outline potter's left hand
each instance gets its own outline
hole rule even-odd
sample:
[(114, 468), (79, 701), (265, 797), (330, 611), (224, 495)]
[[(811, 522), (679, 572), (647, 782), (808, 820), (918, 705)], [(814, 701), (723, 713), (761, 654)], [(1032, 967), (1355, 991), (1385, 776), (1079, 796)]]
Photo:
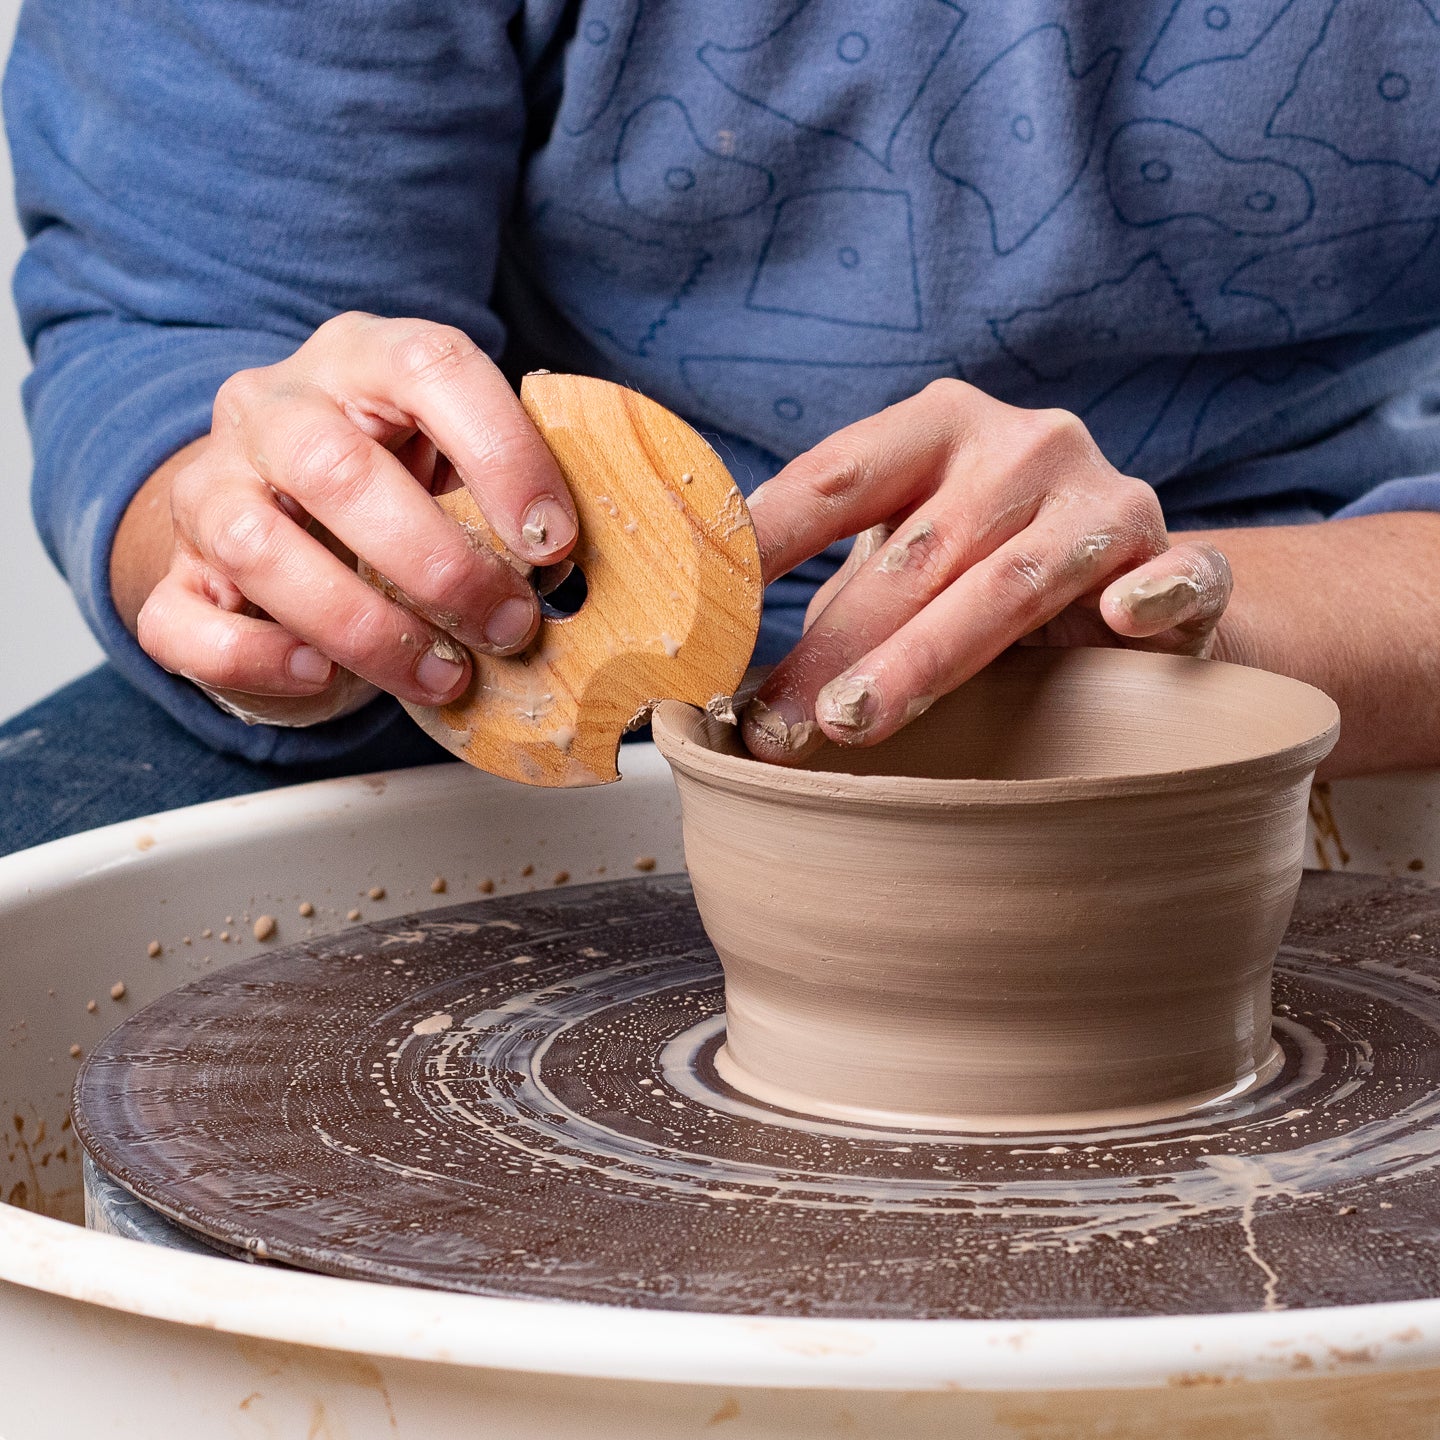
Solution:
[(836, 433), (792, 462), (750, 497), (767, 583), (845, 536), (860, 536), (846, 566), (814, 598), (803, 639), (768, 678), (744, 716), (744, 739), (754, 754), (780, 762), (802, 759), (825, 736), (843, 745), (868, 745), (890, 736), (1017, 641), (1054, 645), (1119, 645), (1204, 656), (1232, 591), (1229, 564), (1215, 546), (1199, 540), (1170, 545), (1155, 490), (1109, 465), (1079, 418), (1065, 411), (1013, 408), (960, 381), (942, 379), (918, 394)]

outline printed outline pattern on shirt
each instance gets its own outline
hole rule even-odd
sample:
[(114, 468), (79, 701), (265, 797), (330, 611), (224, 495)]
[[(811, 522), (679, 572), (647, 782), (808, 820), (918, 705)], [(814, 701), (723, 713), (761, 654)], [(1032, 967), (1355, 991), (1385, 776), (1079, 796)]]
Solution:
[[(1220, 295), (1241, 296), (1272, 306), (1287, 328), (1287, 337), (1291, 342), (1340, 332), (1340, 327), (1379, 302), (1430, 247), (1440, 226), (1440, 216), (1384, 222), (1257, 253), (1241, 263), (1226, 276), (1219, 289)], [(1377, 282), (1374, 278), (1374, 248), (1364, 247), (1365, 269), (1351, 266), (1346, 272), (1354, 281), (1368, 277), (1369, 292), (1356, 300), (1354, 285), (1342, 292), (1345, 309), (1331, 306), (1331, 313), (1316, 315), (1313, 305), (1308, 315), (1300, 312), (1292, 287), (1307, 283), (1312, 295), (1338, 289), (1339, 279), (1323, 286), (1315, 282), (1327, 272), (1301, 272), (1300, 257), (1319, 251), (1332, 252), (1362, 236), (1375, 236), (1382, 232), (1419, 234), (1423, 237), (1412, 247), (1401, 247), (1387, 262), (1385, 275)], [(1259, 271), (1264, 267), (1293, 292), (1283, 299), (1263, 289), (1252, 289), (1233, 283), (1242, 275)]]
[[(1306, 174), (1295, 165), (1265, 157), (1245, 159), (1226, 153), (1199, 129), (1166, 119), (1138, 118), (1119, 124), (1107, 143), (1103, 165), (1110, 202), (1120, 223), (1138, 228), (1158, 226), (1185, 219), (1200, 219), (1236, 236), (1289, 234), (1306, 224), (1314, 212), (1314, 190)], [(1240, 207), (1253, 217), (1248, 226), (1221, 217), (1218, 199), (1207, 206), (1195, 196), (1208, 182), (1214, 190), (1224, 191), (1224, 177), (1242, 169), (1254, 176), (1254, 188), (1241, 198)], [(1148, 189), (1160, 198), (1178, 174), (1189, 187), (1190, 197), (1171, 202), (1165, 212), (1138, 219), (1139, 204), (1128, 213), (1120, 195), (1145, 201)], [(1171, 137), (1173, 146), (1167, 155), (1165, 145), (1139, 147), (1146, 155), (1137, 165), (1130, 148), (1140, 134)], [(1181, 136), (1192, 138), (1209, 153), (1209, 165), (1182, 163), (1179, 150), (1187, 143)], [(1295, 203), (1288, 207), (1293, 218), (1278, 226), (1264, 222), (1273, 214), (1285, 220), (1284, 181), (1292, 176), (1300, 189), (1288, 187)], [(1123, 167), (1138, 172), (1142, 185), (1126, 184), (1115, 173)]]
[[(1273, 379), (1266, 378), (1262, 362), (1249, 362), (1216, 380), (1197, 407), (1191, 427), (1187, 455), (1192, 458), (1200, 458), (1228, 440), (1232, 433), (1226, 430), (1213, 444), (1199, 445), (1206, 421), (1228, 392), (1247, 382), (1271, 390), (1284, 390), (1298, 377), (1305, 373), (1319, 371), (1322, 377), (1314, 386), (1301, 386), (1294, 395), (1288, 395), (1284, 403), (1293, 404), (1304, 397), (1307, 390), (1315, 389), (1333, 380), (1340, 373), (1337, 367), (1307, 356), (1282, 355), (1274, 357), (1274, 364), (1284, 371)], [(1271, 399), (1272, 414), (1283, 407), (1277, 395)]]
[[(676, 228), (695, 228), (745, 216), (765, 204), (775, 192), (775, 177), (769, 167), (712, 149), (701, 140), (685, 104), (673, 94), (652, 96), (630, 111), (622, 122), (611, 165), (616, 194), (627, 208), (653, 222)], [(646, 139), (662, 135), (671, 150), (660, 162), (664, 166), (656, 185), (655, 165), (638, 160)], [(664, 191), (672, 208), (677, 198), (696, 192), (689, 216), (679, 216), (660, 202)], [(725, 195), (726, 180), (750, 182), (750, 194)], [(641, 126), (650, 127), (631, 147), (632, 132), (638, 133)]]
[[(551, 299), (582, 332), (603, 335), (625, 353), (645, 357), (663, 327), (714, 257), (702, 247), (637, 237), (621, 227), (548, 200), (529, 214), (530, 233), (543, 244), (549, 244), (552, 262), (561, 262), (570, 251), (571, 277), (582, 277), (586, 266), (597, 272), (601, 282), (609, 281), (628, 268), (631, 283), (601, 290), (578, 285), (571, 291)], [(574, 238), (587, 232), (604, 233), (607, 241), (603, 252)], [(642, 302), (629, 317), (612, 297), (638, 294)], [(659, 303), (643, 304), (647, 296), (654, 297), (660, 291)], [(611, 296), (611, 306), (594, 303)]]
[[(917, 255), (914, 242), (913, 213), (909, 191), (868, 187), (838, 186), (794, 192), (779, 203), (752, 276), (745, 302), (747, 309), (890, 331), (918, 333), (923, 329)], [(872, 217), (881, 211), (880, 200), (902, 202), (904, 219), (891, 205), (884, 205), (900, 223), (900, 232), (887, 238), (883, 235), (855, 236), (856, 244), (834, 244), (849, 239), (842, 227), (854, 218), (843, 201), (828, 225), (822, 222), (815, 227), (834, 248), (840, 267), (864, 274), (862, 266), (883, 265), (888, 253), (900, 258), (899, 266), (877, 277), (882, 292), (874, 297), (871, 315), (878, 315), (884, 307), (893, 306), (898, 318), (888, 320), (844, 313), (848, 276), (836, 276), (837, 285), (823, 287), (816, 300), (822, 303), (838, 297), (824, 309), (780, 302), (789, 289), (782, 274), (783, 260), (766, 273), (773, 252), (789, 231), (786, 227), (795, 212), (789, 207), (824, 208), (829, 197), (852, 197), (850, 204), (869, 208)], [(898, 317), (898, 312), (908, 300), (909, 310), (903, 322)], [(770, 296), (769, 303), (762, 303), (757, 294)], [(896, 242), (903, 236), (903, 254)], [(903, 301), (895, 291), (905, 291)], [(819, 207), (806, 202), (821, 202)]]
[(810, 416), (812, 404), (823, 407), (825, 399), (836, 392), (830, 378), (847, 371), (867, 371), (899, 378), (899, 371), (911, 372), (911, 381), (887, 388), (882, 406), (913, 394), (935, 378), (964, 378), (962, 367), (951, 354), (878, 361), (841, 361), (741, 353), (720, 354), (694, 353), (681, 355), (678, 362), (683, 385), (719, 426), (729, 424), (734, 407), (726, 401), (724, 383), (705, 384), (706, 374), (716, 383), (744, 368), (770, 368), (799, 380), (809, 379), (817, 383), (808, 389), (799, 384), (771, 387), (762, 392), (776, 396), (769, 407), (774, 419), (747, 415), (748, 430), (737, 431), (777, 456), (793, 455), (861, 416), (822, 419), (818, 428), (812, 424), (804, 426), (799, 439), (794, 428)]
[[(1395, 166), (1409, 171), (1432, 187), (1440, 177), (1440, 134), (1422, 120), (1417, 140), (1427, 139), (1436, 158), (1429, 171), (1397, 156), (1352, 153), (1363, 131), (1352, 102), (1376, 98), (1395, 107), (1404, 104), (1416, 91), (1406, 70), (1394, 69), (1382, 73), (1368, 91), (1348, 89), (1358, 80), (1351, 53), (1354, 48), (1336, 29), (1333, 37), (1341, 58), (1321, 80), (1317, 63), (1327, 57), (1336, 16), (1355, 17), (1357, 0), (1332, 0), (1318, 35), (1299, 61), (1292, 80), (1266, 125), (1266, 138), (1299, 140), (1319, 145), (1354, 166)], [(1391, 20), (1398, 13), (1414, 19), (1417, 11), (1425, 16), (1429, 26), (1414, 33), (1429, 49), (1424, 55), (1416, 42), (1401, 45), (1403, 37), (1394, 37), (1404, 59), (1394, 62), (1412, 67), (1426, 63), (1429, 71), (1424, 91), (1432, 95), (1440, 85), (1440, 8), (1430, 0), (1392, 0), (1400, 8), (1391, 10)], [(1300, 123), (1309, 124), (1344, 115), (1348, 143), (1300, 127)], [(1281, 120), (1287, 107), (1303, 111), (1308, 102), (1315, 115)], [(1376, 33), (1372, 14), (1358, 18), (1364, 35)]]
[[(1117, 295), (1129, 289), (1139, 294), (1147, 285), (1150, 290), (1149, 305), (1127, 308), (1108, 300), (1099, 311), (1108, 315), (1138, 312), (1150, 319), (1167, 297), (1177, 315), (1183, 317), (1199, 338), (1195, 354), (1207, 346), (1211, 334), (1190, 295), (1156, 248), (1145, 252), (1120, 273), (1102, 277), (1090, 285), (1053, 295), (1042, 303), (1020, 307), (1009, 314), (990, 318), (987, 323), (998, 345), (1037, 382), (1067, 381), (1081, 365), (1100, 363), (1105, 357), (1089, 351), (1069, 359), (1053, 350), (1051, 327), (1023, 324), (1029, 318), (1064, 310), (1082, 316), (1088, 310), (1083, 302), (1106, 291)], [(1027, 346), (1020, 342), (1027, 333), (1035, 336), (1036, 346)], [(1099, 336), (1086, 336), (1093, 343)]]
[[(568, 95), (562, 94), (559, 122), (565, 133), (571, 136), (580, 136), (592, 128), (606, 112), (613, 101), (621, 83), (644, 7), (644, 0), (608, 0), (616, 12), (608, 21), (591, 14), (577, 30), (577, 35), (594, 47), (611, 44), (623, 31), (623, 43), (615, 50), (610, 52), (606, 62), (612, 71), (608, 86), (602, 84), (600, 96), (592, 100), (584, 115), (583, 123), (574, 126), (566, 117), (566, 102)], [(587, 11), (597, 9), (597, 0), (589, 0)]]
[[(923, 0), (927, 5), (940, 6), (954, 15), (943, 34), (940, 24), (930, 38), (934, 53), (915, 91), (899, 105), (892, 121), (888, 116), (878, 121), (877, 131), (884, 143), (876, 144), (876, 137), (853, 133), (866, 127), (817, 123), (787, 109), (773, 91), (762, 95), (752, 94), (720, 71), (723, 56), (748, 56), (778, 44), (793, 44), (800, 32), (790, 28), (808, 8), (812, 17), (820, 6), (841, 7), (850, 0), (802, 0), (771, 31), (750, 45), (728, 46), (706, 41), (695, 52), (698, 61), (728, 92), (795, 127), (850, 143), (888, 171), (896, 137), (924, 94), (967, 19), (969, 12), (953, 0)], [(856, 66), (869, 57), (877, 38), (866, 30), (847, 29), (834, 39), (833, 50), (842, 61)], [(805, 66), (779, 66), (781, 73), (802, 77), (814, 89), (815, 56), (811, 50), (813, 31), (800, 38), (800, 48), (807, 58)], [(876, 98), (885, 100), (879, 88), (868, 97), (873, 107)], [(853, 48), (846, 53), (847, 41)]]
[[(1177, 21), (1199, 11), (1201, 23), (1213, 38), (1228, 34), (1238, 0), (1219, 3), (1214, 0), (1177, 0), (1135, 72), (1135, 78), (1156, 91), (1177, 76), (1204, 65), (1246, 59), (1266, 38), (1296, 0), (1279, 0), (1269, 17), (1257, 30), (1252, 23), (1249, 38), (1241, 43), (1241, 48), (1224, 49), (1225, 41), (1219, 41), (1213, 53), (1201, 54), (1175, 65), (1156, 79), (1147, 73), (1169, 34), (1176, 28)], [(1248, 0), (1252, 13), (1260, 8), (1252, 0)]]

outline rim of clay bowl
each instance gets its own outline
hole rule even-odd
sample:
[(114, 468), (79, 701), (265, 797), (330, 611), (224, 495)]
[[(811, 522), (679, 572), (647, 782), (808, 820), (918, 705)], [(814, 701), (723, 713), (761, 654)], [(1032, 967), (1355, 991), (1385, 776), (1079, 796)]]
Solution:
[(1268, 687), (1272, 699), (1293, 706), (1299, 739), (1278, 749), (1213, 764), (1104, 776), (1049, 776), (1041, 778), (991, 779), (849, 774), (844, 772), (787, 767), (749, 757), (726, 754), (692, 737), (697, 733), (734, 733), (733, 729), (683, 701), (663, 700), (651, 714), (654, 742), (665, 759), (678, 770), (736, 793), (784, 795), (788, 800), (903, 808), (949, 808), (1065, 802), (1182, 792), (1235, 785), (1313, 770), (1334, 746), (1340, 727), (1339, 707), (1324, 691), (1291, 677), (1228, 662), (1113, 648), (1085, 647), (1054, 649), (1038, 647), (1009, 653), (1061, 656), (1061, 664), (1098, 670), (1144, 667), (1205, 667), (1206, 673), (1243, 676), (1245, 685)]

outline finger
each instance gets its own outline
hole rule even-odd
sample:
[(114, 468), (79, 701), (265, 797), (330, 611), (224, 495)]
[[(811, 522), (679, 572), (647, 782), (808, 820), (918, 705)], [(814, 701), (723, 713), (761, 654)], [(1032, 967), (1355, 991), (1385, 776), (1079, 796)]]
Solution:
[(941, 382), (832, 434), (809, 451), (797, 457), (749, 496), (766, 583), (784, 574), (834, 542), (890, 520), (929, 499), (944, 477), (946, 460), (965, 431), (973, 388), (956, 381)]
[(567, 560), (550, 566), (537, 569), (533, 575), (534, 588), (539, 596), (546, 597), (550, 595), (562, 585), (574, 571), (574, 563)]
[[(922, 512), (911, 517), (899, 535), (891, 540), (886, 526), (874, 526), (858, 535), (846, 562), (811, 602), (800, 642), (769, 674), (742, 718), (742, 738), (755, 756), (780, 764), (797, 763), (816, 751), (825, 739), (815, 721), (815, 701), (822, 688), (840, 672), (913, 615), (961, 568), (963, 553), (945, 545), (952, 527), (939, 528), (944, 518)], [(888, 578), (903, 573), (905, 580), (898, 584)]]
[(202, 685), (263, 696), (310, 696), (324, 691), (335, 677), (336, 667), (332, 660), (278, 624), (220, 608), (172, 571), (153, 590), (138, 617), (138, 639), (143, 649), (162, 667)]
[(425, 490), (434, 495), (459, 484), (458, 479), (453, 477), (453, 469), (440, 455), (432, 440), (421, 431), (417, 431), (404, 442), (390, 447), (397, 459)]
[[(813, 731), (802, 728), (816, 717), (816, 703), (824, 687), (921, 612), (944, 589), (986, 556), (983, 547), (996, 537), (980, 540), (965, 511), (943, 511), (937, 506), (917, 512), (837, 594), (787, 658), (774, 671), (757, 697), (765, 709), (756, 709), (742, 733), (753, 753), (782, 764), (804, 758), (819, 744)], [(1043, 575), (1036, 569), (1036, 584), (1059, 588), (1062, 594), (1084, 594), (1119, 569), (1148, 554), (1155, 542), (1151, 528), (1136, 522), (1143, 497), (1137, 485), (1134, 496), (1120, 501), (1113, 495), (1091, 497), (1084, 508), (1068, 498), (1045, 509), (1025, 533), (1027, 545), (1048, 556)], [(1014, 537), (1001, 529), (998, 537), (1007, 543)], [(1137, 508), (1135, 517), (1125, 515), (1128, 504)]]
[(387, 578), (410, 607), (475, 650), (508, 654), (528, 644), (540, 622), (539, 604), (527, 578), (486, 546), (475, 547), (460, 527), (444, 514), (392, 453), (358, 429), (326, 398), (314, 392), (248, 408), (238, 437), (257, 472), (272, 488), (292, 497), (352, 551)]
[(197, 548), (245, 597), (290, 632), (349, 670), (398, 697), (423, 705), (443, 704), (456, 697), (470, 678), (467, 652), (444, 634), (364, 582), (323, 545), (285, 516), (261, 481), (231, 482), (215, 490), (196, 518)]
[[(813, 720), (813, 706), (804, 700), (778, 694), (784, 685), (774, 688), (768, 701), (760, 695), (766, 680), (760, 678), (751, 697), (740, 709), (742, 738), (753, 754), (776, 763), (798, 763), (819, 748), (825, 740)], [(889, 527), (875, 524), (854, 537), (848, 556), (832, 576), (819, 587), (807, 605), (801, 633), (807, 634), (835, 597), (863, 567), (890, 536)]]
[(818, 588), (807, 606), (802, 631), (808, 631), (833, 599), (890, 537), (890, 528), (884, 525), (874, 525), (856, 535), (846, 558), (833, 575)]
[(421, 320), (344, 315), (331, 322), (337, 343), (330, 344), (326, 326), (316, 333), (317, 380), (338, 402), (387, 415), (398, 408), (436, 444), (474, 496), (491, 527), (515, 556), (532, 565), (550, 565), (567, 555), (579, 531), (574, 506), (556, 462), (503, 375), (485, 353), (460, 329)]
[(196, 682), (197, 686), (218, 708), (250, 725), (261, 724), (288, 727), (308, 727), (355, 713), (382, 692), (351, 672), (337, 668), (335, 680), (324, 690), (313, 696), (270, 696), (223, 689)]
[(1060, 410), (1029, 410), (1005, 404), (961, 381), (942, 378), (915, 395), (839, 431), (793, 461), (750, 496), (765, 580), (772, 580), (835, 541), (882, 522), (897, 528), (943, 487), (968, 491), (977, 502), (973, 523), (980, 541), (996, 530), (1023, 528), (1045, 500), (1103, 474), (1115, 475), (1077, 416)]
[(1228, 560), (1219, 549), (1205, 541), (1183, 541), (1111, 583), (1100, 598), (1101, 617), (1118, 636), (1151, 642), (1148, 647), (1178, 653), (1205, 654), (1231, 597), (1233, 580)]
[[(1126, 561), (1114, 543), (1096, 548), (1084, 529), (1077, 540), (1072, 517), (1063, 508), (1045, 511), (1036, 523), (963, 572), (911, 618), (821, 689), (814, 705), (817, 723), (827, 737), (841, 744), (872, 744), (888, 737), (971, 676), (1010, 645), (1046, 623)], [(859, 587), (858, 579), (847, 588), (846, 600)], [(1139, 535), (1127, 544), (1144, 545)]]

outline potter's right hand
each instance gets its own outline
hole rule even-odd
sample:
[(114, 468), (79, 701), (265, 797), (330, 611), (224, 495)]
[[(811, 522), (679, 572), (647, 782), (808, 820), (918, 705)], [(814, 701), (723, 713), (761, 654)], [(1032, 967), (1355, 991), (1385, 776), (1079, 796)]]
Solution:
[(888, 737), (1015, 642), (1125, 646), (1205, 655), (1229, 598), (1232, 578), (1224, 555), (1203, 540), (1170, 544), (1155, 490), (1109, 465), (1079, 418), (1064, 411), (1016, 409), (956, 380), (943, 380), (880, 413), (839, 431), (792, 462), (750, 497), (767, 583), (846, 535), (860, 536), (848, 565), (816, 596), (801, 643), (768, 677), (744, 715), (743, 737), (754, 754), (783, 763), (801, 759), (826, 737), (839, 744), (867, 745)]
[[(158, 578), (137, 592), (135, 565), (143, 565), (144, 490), (127, 514), (112, 559), (112, 583), (120, 609), (148, 593), (133, 623), (140, 644), (159, 664), (196, 682), (224, 707), (250, 720), (306, 725), (353, 708), (378, 689), (429, 706), (456, 698), (469, 679), (470, 658), (454, 641), (489, 655), (515, 652), (532, 640), (540, 612), (528, 569), (561, 561), (578, 533), (572, 501), (553, 458), (500, 372), (464, 332), (431, 322), (351, 313), (323, 324), (293, 356), (277, 365), (237, 373), (219, 390), (210, 435), (183, 453), (168, 476), (168, 502), (150, 496), (151, 511), (167, 510), (172, 540)], [(517, 561), (514, 566), (466, 536), (429, 498), (460, 483), (470, 489), (490, 525)], [(357, 555), (392, 582), (401, 598), (390, 600), (362, 580), (348, 561)]]

